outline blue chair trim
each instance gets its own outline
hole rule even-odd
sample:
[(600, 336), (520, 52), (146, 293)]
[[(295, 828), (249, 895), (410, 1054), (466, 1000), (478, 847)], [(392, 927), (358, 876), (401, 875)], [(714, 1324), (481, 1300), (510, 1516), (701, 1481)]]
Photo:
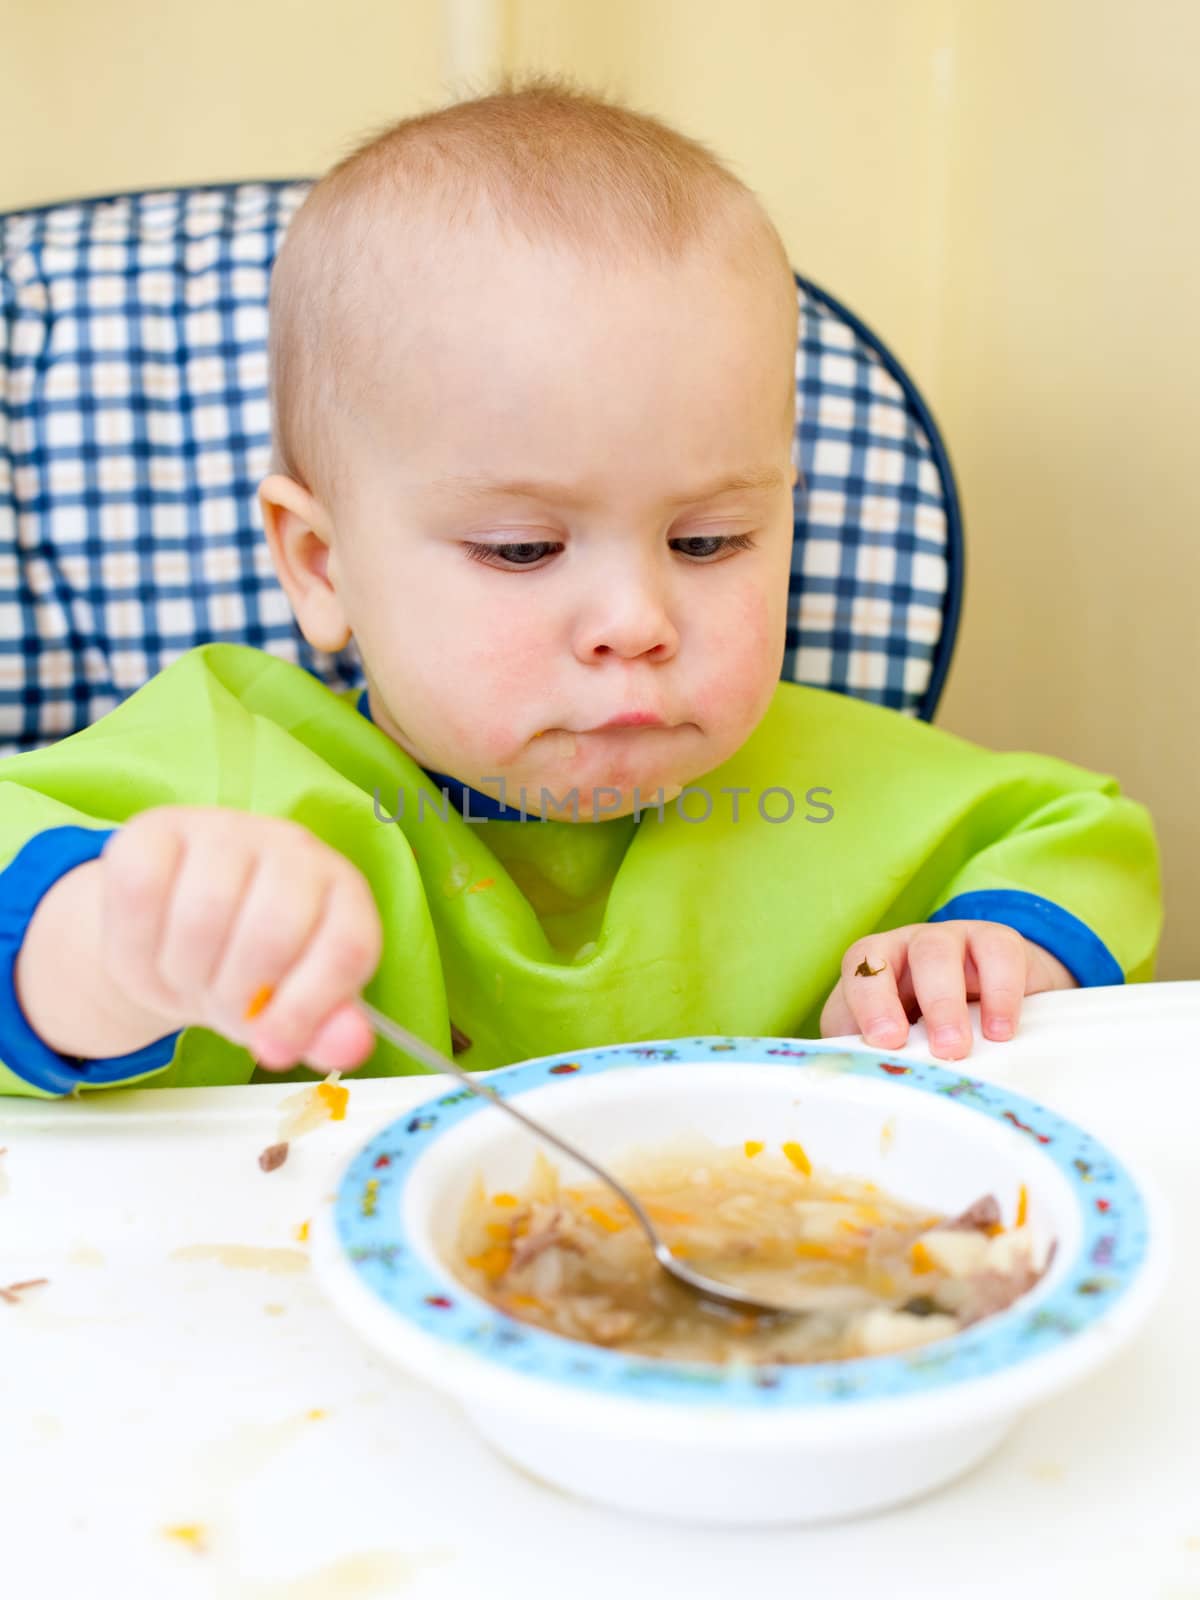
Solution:
[(932, 721), (944, 688), (958, 634), (965, 581), (965, 537), (960, 498), (948, 450), (931, 409), (896, 357), (871, 328), (832, 295), (801, 275), (792, 273), (799, 288), (844, 321), (877, 355), (888, 372), (901, 388), (927, 437), (942, 484), (947, 528), (946, 558), (948, 570), (947, 587), (943, 605), (943, 626), (934, 655), (930, 678), (917, 712), (921, 720)]

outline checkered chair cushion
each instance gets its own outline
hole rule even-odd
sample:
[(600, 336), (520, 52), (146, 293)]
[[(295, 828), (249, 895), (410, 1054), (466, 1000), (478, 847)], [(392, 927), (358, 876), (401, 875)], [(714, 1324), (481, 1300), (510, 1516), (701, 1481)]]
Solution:
[[(61, 203), (0, 217), (0, 754), (29, 749), (76, 731), (111, 709), (170, 661), (202, 641), (240, 641), (294, 660), (336, 688), (363, 681), (354, 646), (331, 657), (303, 641), (270, 565), (255, 489), (268, 468), (267, 301), (270, 268), (284, 231), (313, 181), (301, 178), (157, 190)], [(874, 336), (825, 293), (797, 279), (802, 318), (796, 370), (800, 407), (795, 451), (804, 477), (798, 488), (785, 676), (930, 718), (940, 693), (956, 631), (963, 563), (955, 484), (937, 430), (910, 381)]]

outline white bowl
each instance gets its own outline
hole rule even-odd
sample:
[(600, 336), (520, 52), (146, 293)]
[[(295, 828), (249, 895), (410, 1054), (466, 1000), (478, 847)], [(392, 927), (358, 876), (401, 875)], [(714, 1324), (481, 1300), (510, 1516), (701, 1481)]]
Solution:
[[(353, 1157), (314, 1238), (314, 1261), (324, 1287), (343, 1314), (373, 1345), (457, 1400), (480, 1432), (513, 1462), (557, 1486), (613, 1507), (712, 1524), (781, 1524), (845, 1517), (913, 1498), (957, 1476), (993, 1449), (1027, 1408), (1085, 1376), (1116, 1351), (1144, 1319), (1164, 1279), (1167, 1253), (1161, 1205), (1112, 1153), (1075, 1123), (1008, 1091), (926, 1063), (793, 1040), (707, 1038), (590, 1049), (569, 1058), (548, 1057), (491, 1073), (488, 1082), (602, 1161), (691, 1132), (737, 1148), (746, 1140), (800, 1140), (816, 1165), (866, 1180), (929, 1209), (952, 1214), (992, 1192), (1010, 1223), (1023, 1184), (1036, 1247), (1056, 1246), (1044, 1279), (1010, 1308), (953, 1337), (899, 1355), (752, 1370), (664, 1361), (592, 1347), (513, 1320), (470, 1291), (447, 1266), (462, 1206), (478, 1173), (492, 1190), (524, 1183), (536, 1144), (514, 1121), (467, 1090), (441, 1095), (384, 1129)], [(568, 1179), (571, 1165), (550, 1152)]]

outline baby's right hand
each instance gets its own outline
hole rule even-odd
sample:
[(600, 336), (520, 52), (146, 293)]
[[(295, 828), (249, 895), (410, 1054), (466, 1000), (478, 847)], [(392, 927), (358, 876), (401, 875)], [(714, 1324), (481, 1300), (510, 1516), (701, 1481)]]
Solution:
[(351, 1070), (370, 1054), (374, 1041), (370, 1027), (352, 1003), (377, 968), (383, 943), (379, 915), (366, 880), (351, 863), (296, 822), (214, 807), (160, 806), (139, 814), (117, 830), (101, 852), (104, 955), (108, 981), (132, 1006), (162, 1019), (164, 1032), (188, 1025), (206, 1026), (249, 1048), (261, 1066), (280, 1071), (301, 1061), (322, 1070)]

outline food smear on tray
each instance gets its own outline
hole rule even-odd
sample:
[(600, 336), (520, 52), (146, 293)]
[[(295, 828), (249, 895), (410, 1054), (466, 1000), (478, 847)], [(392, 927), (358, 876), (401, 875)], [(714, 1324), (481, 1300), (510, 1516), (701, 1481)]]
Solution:
[(350, 1091), (348, 1086), (340, 1082), (340, 1074), (332, 1071), (327, 1077), (280, 1102), (281, 1117), (278, 1130), (276, 1145), (287, 1144), (309, 1133), (326, 1122), (345, 1120)]
[(582, 1342), (652, 1357), (718, 1363), (778, 1364), (849, 1359), (892, 1353), (947, 1337), (1006, 1308), (1035, 1285), (1046, 1270), (1053, 1249), (1036, 1250), (1024, 1185), (1010, 1199), (1007, 1225), (998, 1198), (986, 1193), (957, 1215), (944, 1215), (894, 1197), (874, 1184), (823, 1170), (796, 1140), (775, 1147), (755, 1138), (730, 1149), (694, 1138), (626, 1159), (617, 1169), (673, 1252), (700, 1272), (754, 1296), (787, 1304), (786, 1315), (745, 1311), (703, 1300), (660, 1268), (640, 1227), (616, 1195), (598, 1182), (569, 1186), (540, 1151), (524, 1187), (490, 1192), (478, 1177), (460, 1219), (452, 1270), (472, 1289), (513, 1318)]

